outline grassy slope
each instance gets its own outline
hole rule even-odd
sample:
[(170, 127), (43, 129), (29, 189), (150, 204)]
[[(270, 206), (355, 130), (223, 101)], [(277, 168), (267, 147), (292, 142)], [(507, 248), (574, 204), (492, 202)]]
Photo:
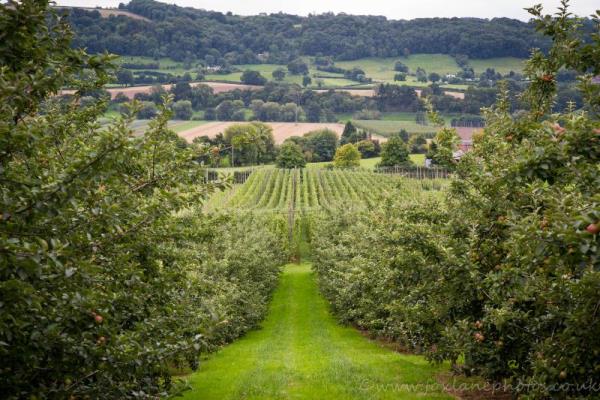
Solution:
[(494, 68), (498, 72), (505, 74), (509, 73), (511, 70), (515, 72), (522, 72), (524, 65), (525, 60), (517, 58), (511, 57), (504, 57), (502, 58), (498, 58), (475, 60), (469, 60), (470, 65), (472, 66), (476, 74), (479, 74), (483, 72), (488, 68)]
[(354, 329), (340, 326), (329, 313), (325, 300), (320, 296), (308, 264), (286, 266), (279, 286), (274, 295), (269, 314), (261, 330), (254, 331), (235, 343), (225, 348), (200, 365), (202, 369), (188, 378), (193, 390), (184, 395), (184, 399), (236, 399), (412, 399), (416, 398), (429, 399), (451, 398), (443, 393), (432, 391), (425, 393), (418, 388), (413, 393), (400, 385), (433, 384), (440, 368), (431, 366), (421, 357), (396, 353), (367, 340)]

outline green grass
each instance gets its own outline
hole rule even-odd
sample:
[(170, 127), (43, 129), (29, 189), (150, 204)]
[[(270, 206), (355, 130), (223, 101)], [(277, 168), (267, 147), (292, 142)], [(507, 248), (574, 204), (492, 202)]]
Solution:
[(404, 129), (410, 133), (428, 133), (437, 131), (436, 127), (432, 125), (419, 125), (414, 120), (352, 120), (353, 124), (360, 128), (385, 136), (398, 132), (402, 129)]
[(503, 58), (479, 59), (473, 60), (469, 60), (469, 63), (473, 68), (476, 74), (479, 74), (483, 72), (488, 68), (494, 68), (496, 72), (500, 72), (502, 74), (508, 74), (511, 70), (515, 72), (521, 73), (525, 65), (525, 61), (526, 60), (512, 57), (501, 57)]
[(382, 58), (366, 58), (350, 61), (335, 62), (337, 66), (348, 69), (357, 66), (363, 69), (367, 75), (375, 80), (392, 82), (396, 73), (393, 66), (398, 59), (408, 66), (410, 73), (415, 73), (418, 67), (425, 69), (427, 73), (436, 72), (440, 74), (455, 73), (460, 69), (453, 58), (447, 55), (439, 54), (417, 54), (406, 57)]
[[(439, 391), (434, 377), (445, 368), (430, 365), (423, 357), (397, 353), (368, 340), (352, 328), (339, 326), (330, 314), (326, 303), (319, 293), (309, 264), (286, 265), (279, 286), (274, 295), (268, 316), (261, 329), (250, 333), (235, 343), (226, 347), (203, 363), (199, 372), (188, 377), (193, 389), (184, 395), (184, 399), (220, 400), (235, 399), (406, 399), (450, 399), (451, 397)], [(428, 384), (430, 390), (426, 393), (423, 386)]]

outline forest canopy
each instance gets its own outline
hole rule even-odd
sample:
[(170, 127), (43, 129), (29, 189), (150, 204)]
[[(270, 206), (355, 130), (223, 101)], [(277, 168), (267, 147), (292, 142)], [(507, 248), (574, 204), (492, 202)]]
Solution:
[(120, 4), (119, 8), (136, 14), (146, 19), (134, 19), (123, 16), (102, 17), (98, 10), (70, 9), (70, 19), (76, 33), (75, 46), (87, 48), (90, 53), (107, 51), (121, 55), (167, 57), (180, 61), (188, 59), (204, 59), (211, 65), (222, 65), (226, 59), (230, 64), (246, 64), (262, 62), (286, 64), (300, 55), (329, 56), (339, 60), (351, 60), (367, 57), (395, 57), (418, 53), (465, 55), (471, 58), (514, 57), (528, 58), (532, 47), (546, 49), (549, 41), (536, 32), (532, 23), (506, 18), (481, 19), (475, 18), (423, 18), (411, 20), (390, 20), (382, 16), (359, 16), (328, 13), (304, 17), (280, 13), (267, 15), (241, 16), (166, 4), (150, 0), (133, 0), (126, 4)]

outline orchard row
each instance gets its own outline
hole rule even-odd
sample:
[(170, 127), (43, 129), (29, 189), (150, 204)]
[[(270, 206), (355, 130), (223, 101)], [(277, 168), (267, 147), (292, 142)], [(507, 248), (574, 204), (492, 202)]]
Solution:
[(314, 168), (298, 169), (282, 169), (267, 168), (254, 171), (243, 185), (235, 185), (229, 190), (217, 193), (212, 196), (207, 205), (207, 210), (216, 210), (226, 208), (233, 209), (278, 211), (283, 212), (291, 210), (308, 212), (328, 209), (373, 207), (382, 195), (398, 190), (404, 194), (417, 193), (424, 190), (440, 191), (446, 184), (447, 180), (439, 179), (421, 180), (405, 179), (397, 175), (377, 173), (365, 170), (334, 170)]

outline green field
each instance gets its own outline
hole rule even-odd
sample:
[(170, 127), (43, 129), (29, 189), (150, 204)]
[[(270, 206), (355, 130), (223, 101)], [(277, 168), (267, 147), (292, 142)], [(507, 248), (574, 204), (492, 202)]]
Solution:
[[(241, 71), (250, 70), (261, 72), (259, 73), (269, 80), (274, 80), (271, 73), (280, 67), (286, 71), (286, 75), (283, 81), (289, 83), (302, 84), (302, 76), (288, 74), (286, 65), (266, 64), (248, 64), (246, 65), (236, 65)], [(344, 86), (357, 85), (357, 82), (346, 79), (340, 74), (325, 73), (317, 70), (311, 65), (309, 69), (309, 75), (313, 78), (312, 87), (316, 87), (318, 79), (322, 81), (324, 86)], [(242, 72), (235, 72), (228, 74), (210, 74), (206, 75), (206, 80), (216, 80), (231, 81), (239, 84)], [(325, 75), (336, 78), (314, 78), (313, 74)]]
[(366, 75), (378, 81), (382, 81), (393, 82), (395, 73), (394, 68), (395, 62), (399, 60), (409, 67), (409, 73), (414, 73), (418, 67), (425, 69), (427, 73), (436, 72), (440, 74), (456, 73), (459, 69), (454, 59), (448, 55), (438, 54), (418, 54), (407, 57), (381, 58), (366, 58), (350, 61), (335, 62), (337, 66), (348, 69), (357, 66), (361, 68), (365, 71)]
[(236, 342), (226, 347), (201, 364), (200, 371), (185, 378), (193, 389), (184, 395), (183, 399), (214, 400), (265, 399), (369, 399), (452, 399), (443, 392), (435, 377), (444, 370), (444, 366), (434, 366), (420, 356), (401, 354), (370, 341), (353, 328), (340, 326), (329, 312), (327, 303), (319, 293), (310, 264), (305, 263), (298, 265), (286, 265), (272, 302), (269, 313), (260, 330), (252, 332)]
[[(354, 67), (359, 67), (364, 70), (367, 76), (373, 79), (375, 83), (380, 82), (394, 83), (394, 64), (398, 59), (408, 66), (412, 75), (418, 67), (424, 68), (427, 73), (435, 72), (441, 75), (458, 72), (460, 68), (451, 56), (443, 54), (417, 54), (406, 57), (380, 58), (366, 58), (349, 61), (336, 61), (336, 66), (347, 69)], [(286, 76), (283, 81), (289, 83), (302, 84), (302, 76), (288, 74), (286, 65), (266, 64), (247, 64), (234, 66), (241, 71), (227, 74), (207, 74), (205, 78), (207, 80), (232, 82), (239, 83), (242, 72), (247, 69), (257, 71), (269, 80), (273, 80), (272, 72), (280, 67), (286, 71)], [(319, 88), (318, 82), (325, 88), (345, 87), (350, 86), (365, 87), (357, 82), (343, 78), (343, 74), (335, 74), (317, 70), (308, 57), (303, 57), (309, 65), (309, 74), (312, 79), (311, 89)], [(523, 67), (523, 60), (509, 57), (481, 60), (469, 60), (476, 73), (482, 73), (488, 66), (504, 74), (511, 71), (520, 72)], [(191, 68), (186, 69), (183, 63), (177, 62), (167, 58), (161, 58), (159, 72), (169, 73), (181, 75), (188, 71), (195, 77), (196, 68), (193, 61)], [(155, 62), (151, 57), (136, 57), (131, 56), (119, 58), (118, 63), (131, 62)], [(395, 82), (416, 87), (426, 87), (431, 83), (417, 82), (416, 77), (408, 75), (406, 82)], [(442, 86), (449, 89), (465, 90), (467, 85), (448, 84)], [(325, 76), (319, 79), (314, 75)]]
[(508, 74), (511, 70), (515, 72), (521, 73), (525, 65), (525, 60), (517, 58), (511, 57), (504, 57), (502, 58), (497, 58), (473, 60), (469, 60), (469, 63), (473, 68), (476, 74), (479, 74), (483, 72), (488, 68), (494, 68), (496, 72), (500, 72), (502, 74)]
[(416, 123), (413, 118), (413, 121), (407, 120), (352, 120), (353, 124), (358, 127), (384, 136), (388, 136), (394, 133), (398, 133), (402, 129), (404, 129), (411, 134), (416, 133), (432, 133), (437, 131), (437, 128), (433, 125), (421, 125)]
[[(447, 181), (438, 179), (425, 181), (406, 179), (400, 175), (376, 173), (372, 171), (379, 158), (365, 160), (364, 168), (352, 170), (328, 169), (324, 168), (330, 163), (321, 163), (309, 164), (307, 168), (290, 170), (266, 167), (255, 170), (243, 184), (235, 185), (229, 190), (215, 194), (205, 205), (205, 210), (210, 211), (226, 209), (264, 211), (287, 212), (292, 208), (303, 212), (327, 210), (370, 207), (378, 203), (381, 196), (394, 190), (400, 185), (403, 187), (403, 194), (418, 196), (425, 190), (440, 193)], [(415, 164), (424, 159), (422, 155), (415, 159)]]

